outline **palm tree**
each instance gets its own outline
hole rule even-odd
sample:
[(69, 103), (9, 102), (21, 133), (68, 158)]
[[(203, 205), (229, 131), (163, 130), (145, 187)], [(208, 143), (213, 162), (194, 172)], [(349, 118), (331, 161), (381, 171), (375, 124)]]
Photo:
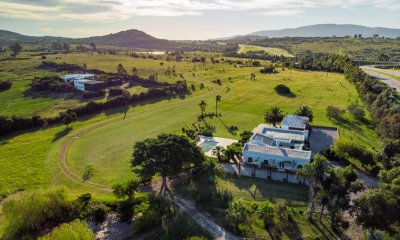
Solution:
[(276, 123), (282, 121), (283, 117), (282, 110), (278, 107), (274, 106), (265, 113), (264, 118), (267, 123), (272, 123), (274, 127), (275, 125), (276, 127)]
[(207, 103), (203, 100), (201, 100), (199, 104), (199, 105), (201, 109), (201, 115), (204, 115), (204, 113), (206, 109)]
[(212, 154), (216, 156), (217, 156), (218, 161), (221, 161), (221, 158), (223, 154), (225, 151), (225, 149), (223, 147), (219, 146), (215, 146), (213, 150), (212, 149)]
[(218, 117), (218, 104), (221, 100), (221, 96), (219, 95), (217, 95), (216, 98), (216, 114)]
[(207, 172), (209, 173), (209, 179), (210, 183), (214, 183), (215, 177), (216, 176), (222, 176), (224, 173), (224, 171), (221, 164), (217, 162), (214, 158), (207, 158), (203, 161), (202, 166), (202, 168)]
[(312, 122), (313, 120), (313, 113), (310, 107), (306, 105), (303, 104), (303, 105), (298, 108), (294, 114), (300, 116), (307, 117), (309, 118), (309, 122)]

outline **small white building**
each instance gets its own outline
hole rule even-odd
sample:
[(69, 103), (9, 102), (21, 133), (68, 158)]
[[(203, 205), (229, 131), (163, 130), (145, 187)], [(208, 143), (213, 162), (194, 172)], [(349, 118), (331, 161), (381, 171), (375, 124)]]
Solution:
[(303, 124), (306, 119), (294, 117), (291, 115), (287, 115), (282, 123), (287, 124), (278, 128), (265, 124), (261, 124), (254, 129), (252, 137), (249, 140), (243, 147), (243, 162), (251, 164), (277, 167), (279, 169), (286, 169), (295, 170), (301, 168), (311, 160), (311, 151), (303, 150), (305, 145), (308, 141), (309, 132), (306, 128), (308, 121), (304, 124)]
[(92, 80), (85, 79), (81, 79), (79, 80), (75, 80), (73, 81), (74, 85), (75, 88), (81, 91), (85, 91), (85, 83), (90, 81)]
[(66, 75), (61, 77), (64, 81), (65, 82), (71, 83), (75, 81), (76, 80), (91, 79), (95, 79), (96, 75), (94, 74), (68, 74)]

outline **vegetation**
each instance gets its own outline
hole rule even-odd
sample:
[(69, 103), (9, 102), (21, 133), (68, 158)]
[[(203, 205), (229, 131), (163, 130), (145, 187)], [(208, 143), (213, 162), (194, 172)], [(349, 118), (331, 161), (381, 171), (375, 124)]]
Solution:
[(87, 230), (87, 223), (83, 221), (75, 220), (75, 221), (68, 223), (61, 224), (60, 226), (55, 228), (49, 233), (42, 237), (38, 238), (40, 240), (94, 240), (95, 238), (94, 234), (89, 230)]
[(173, 177), (179, 175), (185, 167), (200, 166), (204, 160), (204, 156), (200, 149), (186, 137), (172, 134), (162, 134), (157, 136), (157, 138), (149, 138), (135, 144), (132, 165), (134, 169), (142, 179), (151, 179), (154, 175), (159, 174), (162, 178), (162, 184), (159, 194), (161, 197), (167, 189), (169, 190), (167, 186), (167, 177)]
[(273, 126), (276, 126), (276, 122), (277, 123), (283, 120), (283, 114), (282, 110), (278, 107), (273, 107), (267, 111), (264, 116), (264, 118), (265, 122), (273, 124)]

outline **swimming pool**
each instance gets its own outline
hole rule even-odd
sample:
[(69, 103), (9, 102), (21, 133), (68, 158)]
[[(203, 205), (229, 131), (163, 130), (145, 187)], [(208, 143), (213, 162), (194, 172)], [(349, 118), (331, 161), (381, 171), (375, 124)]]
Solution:
[(214, 148), (218, 143), (214, 141), (205, 140), (205, 141), (200, 144), (199, 147), (204, 151), (202, 152), (207, 152)]

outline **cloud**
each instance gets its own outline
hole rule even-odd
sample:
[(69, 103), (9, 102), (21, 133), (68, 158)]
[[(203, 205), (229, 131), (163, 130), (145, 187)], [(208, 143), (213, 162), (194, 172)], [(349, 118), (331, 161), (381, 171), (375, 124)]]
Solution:
[(395, 0), (377, 0), (373, 1), (367, 0), (82, 0), (4, 0), (0, 2), (0, 16), (8, 18), (17, 18), (37, 20), (69, 20), (92, 21), (102, 21), (123, 20), (128, 19), (134, 16), (164, 16), (201, 15), (206, 11), (222, 10), (235, 12), (246, 11), (252, 11), (271, 16), (299, 16), (308, 9), (328, 7), (337, 7), (349, 9), (360, 7), (371, 7), (396, 10), (400, 8), (400, 4)]
[(282, 10), (270, 11), (264, 12), (261, 14), (268, 16), (297, 16), (302, 15), (300, 14), (304, 12), (302, 10), (290, 9), (285, 9), (287, 10)]

